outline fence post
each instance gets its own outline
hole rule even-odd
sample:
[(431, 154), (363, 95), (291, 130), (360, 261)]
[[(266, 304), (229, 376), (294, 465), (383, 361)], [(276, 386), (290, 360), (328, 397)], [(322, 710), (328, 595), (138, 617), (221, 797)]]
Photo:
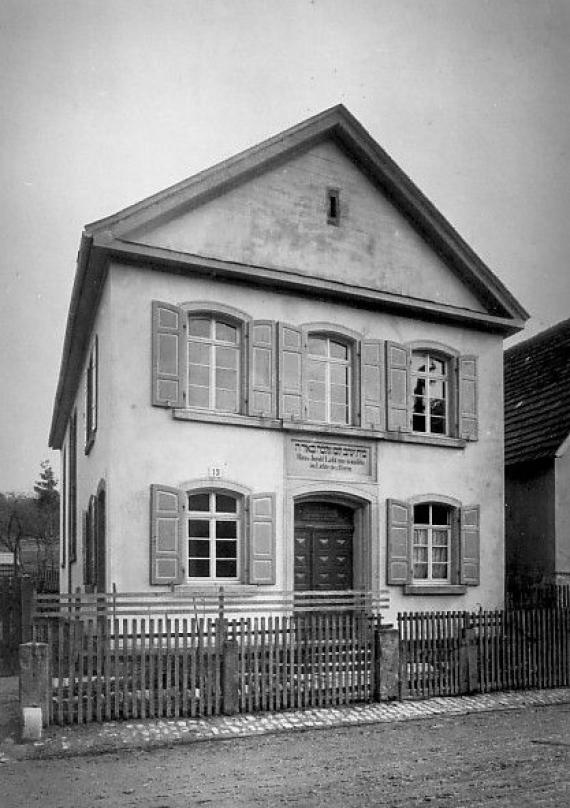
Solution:
[(34, 587), (32, 579), (28, 576), (21, 578), (20, 585), (21, 626), (21, 643), (29, 643), (32, 639), (33, 606), (34, 596)]
[(459, 652), (459, 692), (462, 694), (469, 694), (479, 692), (478, 657), (474, 628), (463, 627), (461, 634), (461, 638)]
[(19, 686), (19, 693), (22, 724), (22, 739), (39, 740), (41, 736), (41, 728), (49, 724), (49, 711), (51, 695), (50, 690), (49, 663), (49, 646), (44, 643), (37, 643), (30, 642), (20, 645), (19, 650), (20, 673)]
[(374, 631), (375, 657), (376, 668), (374, 679), (374, 701), (387, 701), (399, 698), (400, 680), (400, 641), (398, 629), (390, 629), (377, 626)]
[(225, 637), (223, 641), (222, 650), (222, 711), (224, 715), (235, 715), (239, 710), (239, 652), (237, 640)]

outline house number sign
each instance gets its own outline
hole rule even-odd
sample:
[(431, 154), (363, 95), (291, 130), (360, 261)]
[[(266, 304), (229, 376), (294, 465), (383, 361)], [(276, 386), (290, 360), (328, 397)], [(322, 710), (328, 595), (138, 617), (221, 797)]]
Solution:
[(373, 477), (372, 456), (372, 451), (370, 446), (362, 444), (356, 445), (352, 443), (324, 441), (300, 438), (290, 440), (290, 469), (293, 474), (304, 476), (342, 477), (344, 479), (365, 478), (369, 479)]

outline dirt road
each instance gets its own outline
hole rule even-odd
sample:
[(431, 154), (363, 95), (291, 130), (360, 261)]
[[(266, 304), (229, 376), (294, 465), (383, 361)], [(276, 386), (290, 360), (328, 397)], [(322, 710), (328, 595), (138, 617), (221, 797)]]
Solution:
[(362, 808), (370, 806), (445, 806), (451, 808), (490, 806), (494, 808), (551, 808), (570, 805), (570, 704), (546, 707), (425, 720), (249, 738), (69, 760), (23, 761), (0, 768), (0, 804), (5, 808), (29, 808), (36, 805), (46, 808), (177, 808), (199, 806), (227, 808), (284, 806)]

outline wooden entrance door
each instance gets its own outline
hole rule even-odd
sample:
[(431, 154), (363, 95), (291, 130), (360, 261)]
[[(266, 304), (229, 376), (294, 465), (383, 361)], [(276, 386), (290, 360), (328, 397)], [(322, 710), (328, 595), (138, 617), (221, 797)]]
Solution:
[(353, 539), (354, 527), (352, 510), (344, 506), (326, 502), (307, 502), (296, 505), (295, 514), (294, 555), (294, 579), (296, 591), (336, 591), (351, 590), (353, 586)]

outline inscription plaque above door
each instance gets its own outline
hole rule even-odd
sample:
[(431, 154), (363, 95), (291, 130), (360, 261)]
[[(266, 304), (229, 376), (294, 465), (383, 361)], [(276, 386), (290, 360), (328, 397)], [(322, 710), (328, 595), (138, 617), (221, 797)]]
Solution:
[(289, 475), (316, 478), (336, 479), (373, 482), (376, 478), (376, 464), (375, 445), (364, 442), (315, 439), (308, 437), (297, 437), (288, 439), (287, 450), (287, 467)]

